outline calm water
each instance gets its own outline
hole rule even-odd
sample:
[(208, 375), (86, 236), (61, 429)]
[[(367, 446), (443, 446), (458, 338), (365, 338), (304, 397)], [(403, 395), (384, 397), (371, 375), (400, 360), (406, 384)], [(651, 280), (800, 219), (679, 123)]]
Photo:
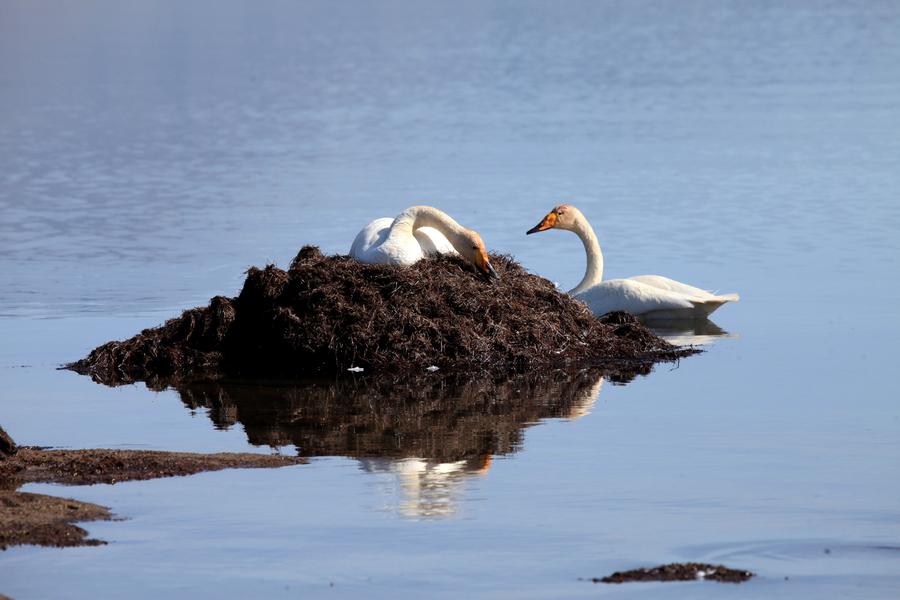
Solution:
[[(565, 2), (342, 2), (12, 2), (0, 3), (0, 422), (21, 444), (210, 451), (300, 452), (310, 464), (277, 470), (216, 472), (185, 478), (84, 487), (25, 486), (107, 505), (127, 520), (86, 526), (109, 546), (77, 549), (15, 548), (0, 554), (0, 592), (17, 598), (173, 597), (670, 597), (895, 598), (900, 592), (900, 389), (895, 375), (900, 306), (900, 8), (896, 2)], [(359, 384), (265, 387), (247, 385), (153, 392), (140, 385), (109, 389), (55, 367), (110, 339), (123, 338), (220, 294), (236, 293), (248, 265), (285, 264), (305, 242), (343, 253), (364, 223), (416, 203), (434, 203), (481, 232), (487, 244), (566, 287), (578, 282), (583, 268), (582, 245), (569, 233), (523, 234), (561, 200), (581, 206), (599, 233), (610, 277), (657, 273), (743, 297), (714, 315), (724, 333), (707, 352), (621, 386), (590, 373), (538, 387), (520, 379), (491, 386), (382, 390)], [(599, 587), (577, 579), (673, 560), (717, 561), (757, 571), (760, 577), (741, 587), (701, 583)]]

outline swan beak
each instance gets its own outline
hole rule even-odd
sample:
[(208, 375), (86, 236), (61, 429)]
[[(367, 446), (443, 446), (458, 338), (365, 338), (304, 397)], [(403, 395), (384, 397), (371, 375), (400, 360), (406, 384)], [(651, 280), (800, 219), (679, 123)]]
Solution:
[(553, 228), (556, 224), (558, 216), (555, 210), (549, 213), (542, 219), (540, 223), (531, 229), (526, 232), (526, 235), (547, 230), (548, 229)]
[(495, 280), (499, 280), (500, 276), (489, 262), (487, 263), (486, 264), (487, 270), (487, 274), (489, 278)]
[(475, 263), (477, 268), (490, 279), (500, 280), (499, 274), (498, 274), (490, 263), (487, 253), (483, 249), (475, 254)]

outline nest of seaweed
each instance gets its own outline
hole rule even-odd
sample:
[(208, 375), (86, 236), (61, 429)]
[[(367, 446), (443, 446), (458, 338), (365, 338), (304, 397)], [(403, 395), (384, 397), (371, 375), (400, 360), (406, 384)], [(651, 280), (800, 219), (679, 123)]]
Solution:
[(398, 375), (437, 366), (442, 372), (498, 374), (544, 368), (646, 364), (662, 360), (675, 360), (696, 350), (675, 347), (650, 332), (627, 313), (612, 313), (598, 319), (580, 302), (558, 291), (550, 281), (528, 273), (510, 257), (492, 255), (491, 261), (502, 279), (488, 282), (460, 257), (443, 255), (423, 260), (410, 267), (364, 264), (345, 256), (324, 256), (316, 247), (304, 246), (286, 271), (273, 266), (249, 269), (241, 292), (234, 299), (216, 295), (206, 307), (194, 308), (156, 328), (147, 329), (127, 340), (106, 343), (67, 367), (109, 385), (146, 381), (182, 382), (237, 377), (301, 377), (342, 372), (354, 367), (368, 372)]

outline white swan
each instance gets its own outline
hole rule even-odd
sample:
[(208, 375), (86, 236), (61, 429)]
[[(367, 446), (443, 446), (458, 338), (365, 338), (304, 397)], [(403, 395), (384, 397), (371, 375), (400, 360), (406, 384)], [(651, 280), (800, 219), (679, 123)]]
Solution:
[(443, 211), (429, 206), (413, 206), (405, 210), (395, 218), (380, 218), (371, 222), (358, 233), (350, 249), (350, 256), (362, 262), (379, 264), (410, 265), (430, 254), (441, 253), (457, 253), (475, 265), (478, 270), (492, 278), (500, 278), (489, 261), (486, 249), (478, 233), (462, 226)]
[(602, 281), (603, 267), (603, 257), (599, 243), (591, 226), (580, 210), (573, 206), (564, 204), (556, 207), (542, 219), (539, 224), (526, 233), (531, 234), (553, 228), (571, 231), (578, 235), (584, 245), (587, 256), (587, 268), (582, 280), (569, 294), (585, 302), (595, 314), (600, 315), (613, 311), (620, 310), (642, 316), (645, 320), (683, 318), (705, 318), (725, 302), (740, 300), (738, 294), (719, 295), (657, 275), (643, 275), (630, 278)]

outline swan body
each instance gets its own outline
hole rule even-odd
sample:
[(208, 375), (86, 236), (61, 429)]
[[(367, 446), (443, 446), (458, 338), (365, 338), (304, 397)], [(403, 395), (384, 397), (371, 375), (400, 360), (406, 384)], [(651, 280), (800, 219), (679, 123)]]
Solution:
[(600, 315), (619, 310), (642, 316), (643, 320), (655, 320), (705, 318), (724, 303), (739, 300), (738, 294), (728, 294), (720, 295), (658, 275), (644, 275), (623, 279), (602, 281), (603, 258), (599, 243), (591, 225), (578, 209), (570, 205), (560, 205), (552, 210), (538, 225), (527, 232), (529, 234), (554, 228), (572, 231), (582, 240), (587, 256), (587, 266), (584, 278), (569, 294), (586, 303), (593, 313)]
[(478, 233), (461, 225), (444, 212), (429, 206), (413, 206), (405, 210), (395, 218), (381, 218), (373, 220), (358, 233), (351, 246), (350, 256), (362, 262), (376, 264), (411, 265), (431, 254), (459, 254), (471, 262), (484, 274), (494, 278), (498, 277), (489, 261), (485, 247)]
[[(612, 311), (623, 310), (635, 315), (640, 315), (647, 320), (659, 319), (663, 320), (685, 318), (705, 318), (723, 304), (730, 301), (737, 301), (740, 297), (736, 294), (717, 295), (658, 275), (645, 275), (624, 279), (616, 279), (604, 281), (572, 296), (585, 302), (595, 315), (602, 315)], [(687, 292), (680, 288), (686, 288), (697, 291)]]
[(438, 230), (432, 227), (420, 227), (412, 232), (413, 239), (411, 241), (408, 235), (395, 235), (392, 239), (388, 240), (391, 227), (396, 219), (385, 217), (374, 220), (361, 230), (351, 246), (350, 255), (360, 261), (381, 264), (391, 264), (410, 265), (430, 254), (446, 253), (459, 254), (446, 237)]

